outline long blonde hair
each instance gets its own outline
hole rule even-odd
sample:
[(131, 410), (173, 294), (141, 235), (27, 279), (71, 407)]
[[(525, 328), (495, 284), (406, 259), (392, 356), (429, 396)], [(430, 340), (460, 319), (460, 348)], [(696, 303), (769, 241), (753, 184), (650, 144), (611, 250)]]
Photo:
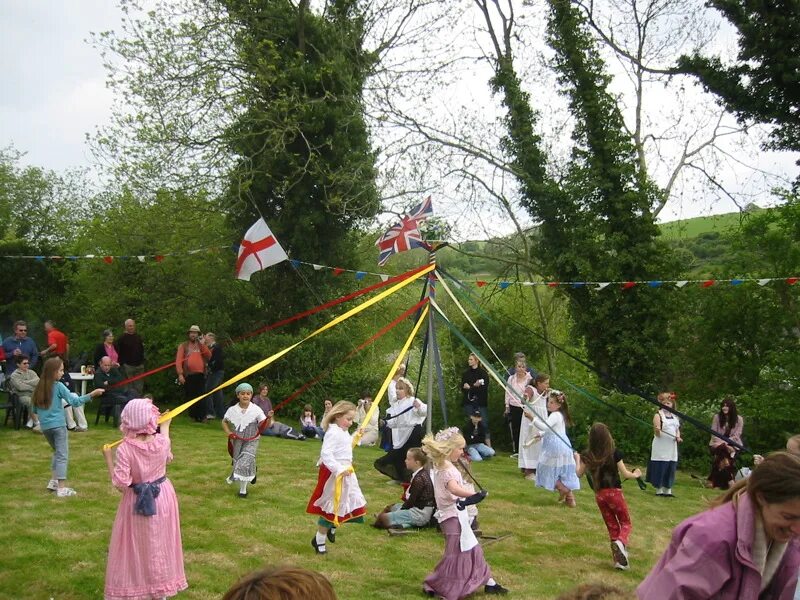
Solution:
[(321, 427), (326, 431), (331, 423), (335, 423), (335, 420), (339, 417), (345, 415), (349, 412), (355, 413), (357, 409), (356, 405), (349, 401), (343, 400), (336, 403), (324, 416), (321, 422)]
[(44, 409), (50, 407), (53, 399), (52, 396), (53, 387), (59, 380), (57, 374), (63, 363), (62, 359), (58, 357), (51, 357), (45, 361), (41, 377), (32, 395), (32, 401), (35, 407)]
[(427, 435), (422, 441), (422, 449), (428, 456), (435, 467), (441, 469), (452, 451), (465, 446), (465, 440), (463, 436), (457, 428), (453, 427), (440, 431), (433, 435)]

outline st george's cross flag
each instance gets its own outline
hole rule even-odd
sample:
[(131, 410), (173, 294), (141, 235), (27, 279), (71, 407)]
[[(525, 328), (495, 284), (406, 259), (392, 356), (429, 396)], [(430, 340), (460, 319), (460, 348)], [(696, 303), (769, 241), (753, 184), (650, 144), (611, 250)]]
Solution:
[(236, 278), (249, 281), (252, 274), (288, 259), (287, 255), (270, 230), (263, 218), (259, 218), (247, 231), (240, 245), (236, 265)]
[(433, 214), (432, 201), (429, 195), (423, 202), (416, 206), (401, 218), (400, 222), (395, 224), (375, 242), (379, 249), (378, 265), (383, 267), (391, 255), (419, 247), (429, 249), (429, 245), (422, 240), (418, 227), (419, 223)]

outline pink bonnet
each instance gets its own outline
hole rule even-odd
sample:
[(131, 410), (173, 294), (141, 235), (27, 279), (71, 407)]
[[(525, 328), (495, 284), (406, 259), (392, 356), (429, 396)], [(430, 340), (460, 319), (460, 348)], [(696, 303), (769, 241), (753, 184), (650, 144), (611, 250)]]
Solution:
[(129, 401), (122, 410), (120, 430), (127, 436), (133, 436), (139, 434), (154, 434), (156, 431), (157, 423), (160, 413), (158, 409), (149, 398), (137, 398)]

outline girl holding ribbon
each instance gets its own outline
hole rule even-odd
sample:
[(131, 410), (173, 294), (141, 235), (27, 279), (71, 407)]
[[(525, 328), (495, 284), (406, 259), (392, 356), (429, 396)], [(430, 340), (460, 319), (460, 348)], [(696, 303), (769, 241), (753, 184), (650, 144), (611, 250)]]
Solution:
[(166, 465), (173, 459), (169, 431), (170, 419), (161, 423), (160, 433), (156, 432), (160, 413), (149, 398), (130, 400), (121, 413), (121, 430), (125, 437), (117, 449), (115, 461), (111, 446), (104, 447), (103, 452), (110, 472), (112, 483), (122, 494), (112, 531), (108, 555), (104, 595), (105, 600), (120, 600), (134, 598), (164, 598), (173, 596), (188, 586), (185, 576), (177, 496), (171, 482), (166, 476)]
[(435, 514), (445, 538), (445, 552), (435, 569), (423, 582), (423, 592), (429, 596), (443, 598), (447, 600), (458, 600), (472, 594), (482, 586), (486, 594), (507, 594), (508, 590), (495, 581), (478, 542), (470, 527), (466, 506), (480, 502), (488, 494), (483, 490), (475, 494), (465, 488), (461, 474), (454, 465), (463, 454), (465, 446), (465, 439), (456, 427), (452, 427), (438, 432), (435, 436), (428, 435), (423, 439), (422, 447), (433, 463), (432, 476), (437, 509)]
[(318, 530), (311, 542), (317, 554), (327, 553), (326, 540), (335, 543), (336, 529), (340, 523), (349, 522), (363, 523), (363, 518), (366, 513), (366, 501), (362, 493), (352, 465), (353, 455), (353, 441), (348, 431), (354, 421), (356, 414), (356, 406), (350, 401), (339, 401), (322, 418), (321, 425), (325, 432), (318, 463), (319, 471), (317, 484), (307, 506), (306, 513), (318, 515)]

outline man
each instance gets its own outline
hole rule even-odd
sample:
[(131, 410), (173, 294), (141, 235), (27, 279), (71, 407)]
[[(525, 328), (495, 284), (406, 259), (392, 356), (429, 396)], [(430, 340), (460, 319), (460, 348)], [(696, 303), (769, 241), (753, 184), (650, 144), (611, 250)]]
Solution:
[(25, 321), (20, 320), (15, 322), (14, 327), (14, 336), (7, 337), (2, 343), (2, 348), (6, 357), (6, 375), (9, 376), (17, 367), (15, 358), (20, 355), (27, 355), (29, 358), (29, 366), (32, 370), (37, 363), (39, 356), (39, 351), (35, 341), (27, 336), (28, 327)]
[(58, 355), (64, 360), (64, 364), (68, 366), (69, 339), (65, 334), (56, 328), (52, 320), (48, 320), (44, 322), (44, 328), (47, 335), (47, 340), (48, 346), (39, 353), (40, 356), (47, 357)]
[[(211, 391), (220, 385), (224, 379), (224, 352), (222, 346), (217, 344), (215, 333), (207, 332), (204, 337), (207, 346), (210, 350), (211, 354), (211, 358), (208, 362), (208, 375), (206, 383), (205, 391)], [(216, 418), (223, 419), (226, 409), (222, 390), (218, 390), (206, 398), (206, 419), (212, 419)]]
[[(203, 395), (205, 388), (205, 377), (206, 365), (211, 357), (211, 352), (205, 344), (199, 326), (193, 324), (187, 332), (188, 340), (179, 346), (176, 355), (176, 368), (179, 384), (184, 386), (185, 400), (190, 400)], [(206, 422), (205, 402), (198, 402), (189, 407), (189, 414), (197, 422)]]
[[(114, 424), (116, 428), (123, 407), (131, 397), (125, 392), (124, 388), (118, 385), (124, 378), (122, 374), (118, 368), (113, 366), (112, 359), (107, 356), (100, 358), (99, 369), (95, 374), (93, 383), (95, 388), (102, 388), (106, 391), (97, 399), (113, 416)], [(84, 431), (83, 427), (78, 427), (75, 431)]]
[[(136, 331), (136, 325), (134, 320), (129, 318), (124, 323), (124, 332), (114, 343), (118, 354), (118, 358), (124, 378), (127, 379), (141, 375), (144, 371), (144, 348), (142, 338)], [(143, 398), (143, 385), (144, 381), (140, 378), (127, 384), (132, 397)]]

